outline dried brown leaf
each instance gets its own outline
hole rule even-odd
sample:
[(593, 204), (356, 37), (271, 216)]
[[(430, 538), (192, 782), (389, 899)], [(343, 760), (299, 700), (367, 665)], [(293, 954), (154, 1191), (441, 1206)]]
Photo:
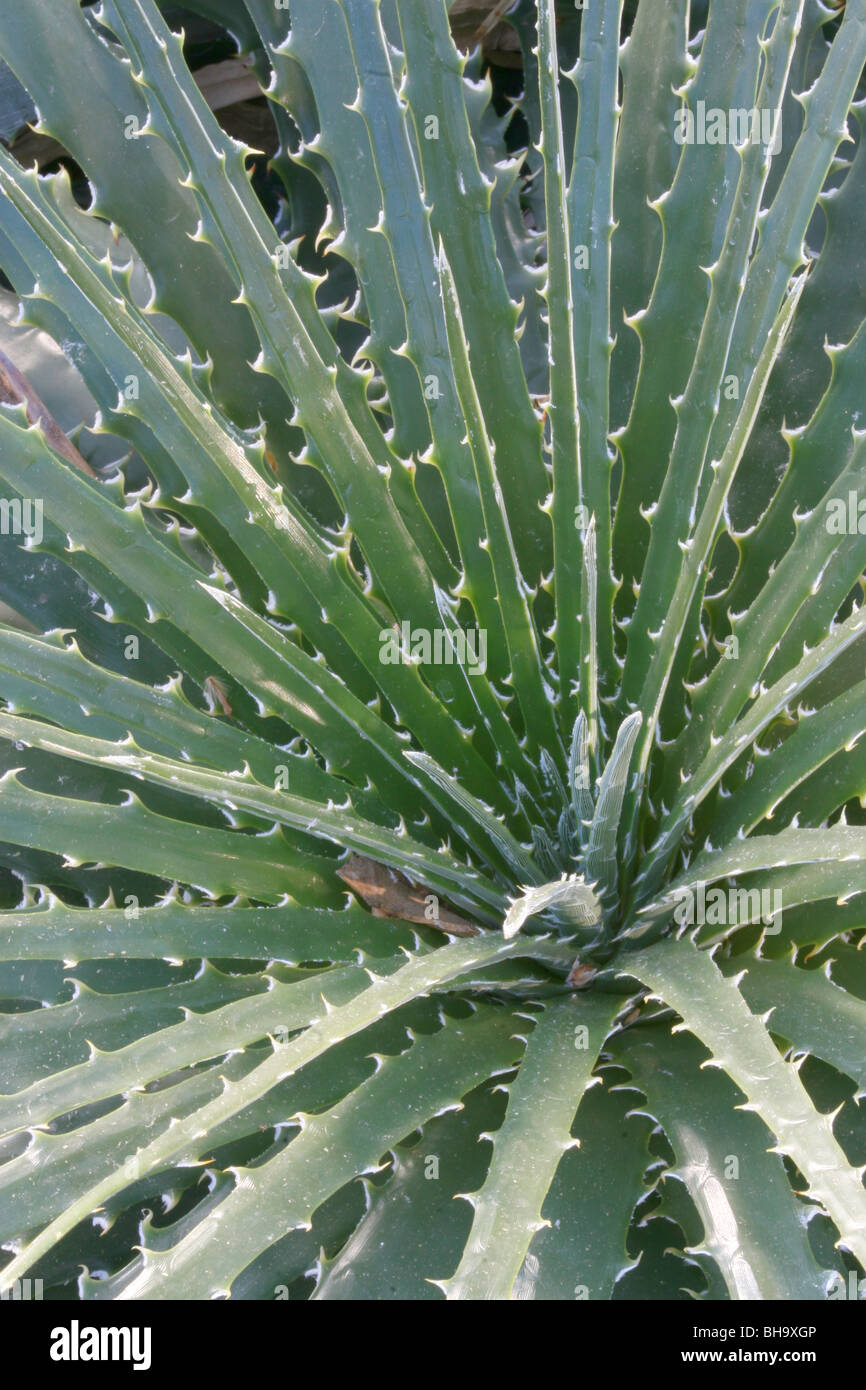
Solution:
[(0, 349), (0, 402), (25, 405), (27, 417), (31, 424), (40, 424), (51, 447), (76, 468), (91, 477), (97, 476), (54, 419), (29, 381)]
[(480, 934), (479, 929), (440, 902), (436, 896), (424, 890), (413, 887), (401, 874), (366, 857), (353, 854), (338, 871), (338, 875), (370, 909), (374, 916), (395, 918), (432, 927), (454, 936), (469, 937)]

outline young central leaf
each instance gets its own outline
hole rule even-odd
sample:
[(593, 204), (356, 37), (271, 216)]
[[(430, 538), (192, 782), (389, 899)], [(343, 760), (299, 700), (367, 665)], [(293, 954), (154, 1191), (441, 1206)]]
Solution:
[(549, 908), (555, 908), (565, 924), (577, 926), (593, 926), (601, 920), (601, 909), (599, 901), (592, 889), (579, 874), (564, 874), (560, 880), (525, 889), (518, 898), (513, 900), (503, 923), (503, 933), (506, 939), (514, 937), (529, 918)]

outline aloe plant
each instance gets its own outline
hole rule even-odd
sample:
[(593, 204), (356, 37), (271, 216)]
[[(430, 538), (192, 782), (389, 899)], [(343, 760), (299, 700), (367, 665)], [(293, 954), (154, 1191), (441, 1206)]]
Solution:
[[(3, 1288), (38, 1277), (51, 1297), (139, 1299), (847, 1298), (866, 1265), (863, 1091), (866, 1081), (864, 633), (866, 296), (860, 77), (866, 60), (866, 0), (715, 0), (591, 0), (582, 8), (521, 0), (507, 17), (523, 49), (523, 97), (505, 101), (475, 52), (455, 48), (444, 0), (259, 0), (191, 6), (226, 26), (258, 75), (279, 139), (264, 202), (250, 172), (259, 156), (222, 131), (154, 0), (31, 0), (2, 17), (2, 54), (93, 191), (84, 210), (61, 173), (39, 175), (0, 150), (0, 259), (19, 317), (3, 329), (2, 506), (0, 780)], [(28, 383), (19, 366), (34, 333), (59, 345), (74, 370)], [(56, 426), (72, 380), (89, 413), (73, 444)]]

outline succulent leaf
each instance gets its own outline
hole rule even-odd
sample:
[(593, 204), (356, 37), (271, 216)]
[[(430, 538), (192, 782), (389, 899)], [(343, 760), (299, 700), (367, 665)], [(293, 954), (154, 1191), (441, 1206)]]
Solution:
[(865, 0), (602, 0), (491, 5), (473, 41), (446, 0), (191, 0), (251, 101), (226, 105), (164, 0), (31, 0), (0, 18), (1, 52), (39, 118), (0, 149), (0, 1179), (1, 1293), (34, 1276), (53, 1300), (215, 1299), (826, 1300), (866, 1268), (865, 1095), (866, 977), (866, 535)]

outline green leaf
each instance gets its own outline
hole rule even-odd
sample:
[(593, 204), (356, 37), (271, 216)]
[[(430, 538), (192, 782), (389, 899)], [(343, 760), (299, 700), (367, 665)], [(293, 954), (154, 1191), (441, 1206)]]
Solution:
[(866, 696), (866, 683), (860, 682), (844, 694), (817, 710), (801, 706), (796, 726), (780, 744), (759, 761), (746, 781), (719, 804), (713, 816), (713, 832), (720, 843), (748, 834), (765, 819), (784, 821), (788, 795), (801, 788), (807, 809), (798, 815), (798, 824), (817, 824), (848, 798), (833, 786), (830, 790), (832, 805), (822, 811), (820, 796), (816, 796), (820, 782), (813, 774), (821, 768), (830, 780), (838, 769), (853, 777), (857, 788), (865, 776), (860, 764), (865, 750), (859, 741), (863, 730), (863, 703)]
[(480, 500), (484, 527), (476, 542), (490, 555), (495, 583), (495, 605), (503, 623), (510, 667), (509, 680), (519, 701), (530, 744), (550, 750), (557, 749), (559, 738), (552, 711), (554, 696), (543, 661), (526, 584), (521, 575), (501, 483), (469, 360), (461, 310), (444, 248), (440, 243), (439, 263), (448, 345), (454, 370), (454, 380), (474, 466), (475, 490)]
[(591, 790), (589, 755), (589, 728), (586, 715), (582, 709), (578, 714), (574, 727), (570, 752), (568, 778), (577, 835), (581, 845), (585, 844), (586, 836), (592, 822), (594, 811)]
[(45, 1124), (61, 1115), (110, 1098), (136, 1086), (142, 1086), (176, 1070), (242, 1048), (281, 1029), (287, 1034), (310, 1024), (322, 1009), (325, 990), (331, 1003), (344, 1003), (361, 992), (369, 981), (361, 967), (352, 966), (311, 973), (308, 979), (284, 985), (273, 980), (267, 992), (231, 1002), (207, 1013), (191, 1013), (184, 1020), (117, 1049), (102, 1052), (94, 1046), (89, 1059), (43, 1077), (18, 1092), (3, 1097), (0, 1106), (0, 1123), (3, 1133)]
[[(282, 1001), (282, 1018), (271, 1015), (272, 1025), (290, 1031), (304, 1020), (309, 1024), (302, 1036), (278, 1048), (244, 1080), (233, 1084), (226, 1082), (222, 1094), (140, 1150), (137, 1157), (140, 1174), (164, 1167), (167, 1161), (199, 1146), (202, 1137), (305, 1065), (326, 1053), (330, 1047), (376, 1022), (382, 1015), (480, 965), (522, 953), (521, 943), (512, 945), (489, 935), (449, 945), (426, 956), (412, 959), (392, 974), (372, 976), (374, 982), (360, 992), (353, 1005), (343, 1002), (356, 994), (364, 972), (352, 967), (331, 972), (327, 987), (333, 1001), (326, 1001), (321, 991), (326, 982), (319, 974), (318, 1006), (325, 1014), (311, 1012), (312, 998), (297, 1003), (298, 1021), (293, 1024), (288, 1002)], [(116, 1173), (87, 1190), (3, 1269), (0, 1283), (7, 1288), (68, 1230), (126, 1183)], [(273, 991), (262, 1000), (242, 1001), (235, 1009), (251, 1004), (272, 1004), (281, 997)], [(207, 1017), (202, 1038), (191, 1039), (191, 1050), (207, 1049)], [(258, 1023), (248, 1023), (246, 1037), (262, 1036)], [(223, 1027), (221, 1040), (232, 1044)], [(219, 1017), (219, 1013), (210, 1016), (210, 1027)]]
[[(765, 581), (770, 561), (780, 558), (796, 534), (793, 516), (816, 504), (845, 463), (853, 445), (849, 425), (856, 409), (866, 341), (866, 299), (854, 290), (865, 278), (855, 268), (862, 251), (859, 222), (866, 176), (866, 148), (862, 139), (863, 107), (854, 106), (851, 113), (859, 129), (858, 146), (840, 189), (827, 189), (818, 200), (828, 227), (818, 257), (813, 261), (801, 306), (768, 388), (763, 410), (748, 447), (745, 467), (732, 495), (732, 514), (737, 518), (743, 513), (748, 485), (760, 476), (758, 458), (786, 470), (755, 530), (736, 541), (740, 556), (739, 568), (721, 602), (711, 605), (717, 630), (727, 631), (726, 609), (739, 614), (747, 609)], [(784, 421), (788, 427), (780, 434), (779, 425)]]
[[(623, 698), (630, 709), (656, 663), (651, 648), (663, 623), (676, 631), (686, 616), (678, 604), (672, 620), (667, 614), (680, 578), (679, 567), (669, 564), (671, 542), (687, 545), (703, 480), (715, 457), (707, 452), (724, 385), (735, 377), (742, 400), (737, 411), (730, 410), (725, 453), (712, 481), (714, 509), (696, 551), (683, 602), (688, 608), (702, 566), (713, 541), (730, 480), (739, 461), (795, 304), (779, 319), (780, 302), (773, 314), (772, 351), (761, 342), (761, 370), (753, 355), (746, 371), (730, 347), (772, 157), (772, 145), (747, 140), (738, 155), (741, 165), (721, 254), (708, 272), (710, 284), (709, 300), (693, 352), (694, 357), (685, 387), (672, 406), (677, 420), (666, 474), (653, 515), (653, 526), (632, 623), (623, 679)], [(778, 116), (789, 73), (805, 0), (781, 0), (771, 36), (762, 46), (763, 72), (755, 97), (756, 108)], [(686, 145), (681, 168), (695, 147)], [(762, 7), (768, 16), (774, 6)]]
[(476, 833), (480, 829), (496, 849), (500, 858), (505, 861), (509, 871), (532, 879), (539, 877), (539, 872), (531, 858), (504, 825), (499, 822), (483, 804), (469, 794), (426, 753), (408, 751), (405, 755), (412, 764), (422, 770), (459, 808), (470, 816)]
[(562, 920), (570, 925), (592, 925), (600, 920), (600, 906), (592, 885), (586, 883), (581, 876), (563, 874), (560, 880), (525, 889), (511, 904), (503, 922), (503, 936), (507, 939), (513, 938), (528, 919), (549, 909), (554, 910)]
[(41, 1078), (87, 1060), (91, 1048), (114, 1051), (179, 1021), (188, 1009), (202, 1014), (240, 998), (261, 993), (271, 984), (267, 976), (251, 974), (231, 977), (206, 964), (196, 978), (158, 988), (109, 993), (96, 991), (73, 977), (75, 996), (70, 1002), (0, 1017), (0, 1045), (5, 1050), (4, 1085), (14, 1092), (26, 1089)]
[[(633, 324), (641, 344), (640, 370), (627, 425), (618, 440), (624, 470), (614, 526), (614, 572), (621, 577), (625, 612), (631, 608), (631, 585), (640, 579), (648, 544), (656, 528), (647, 529), (665, 479), (678, 420), (671, 402), (681, 395), (691, 372), (708, 302), (708, 280), (704, 270), (719, 259), (740, 173), (740, 154), (729, 144), (685, 144), (682, 148), (673, 184), (653, 203), (662, 223), (662, 253), (649, 305)], [(711, 4), (696, 70), (693, 66), (681, 97), (694, 113), (700, 100), (708, 111), (749, 108), (754, 105), (761, 59), (759, 41), (775, 1), (732, 0), (724, 5)], [(742, 56), (742, 61), (730, 62), (732, 51)], [(674, 143), (674, 126), (667, 137)]]
[[(377, 469), (397, 464), (367, 406), (362, 379), (343, 362), (315, 305), (312, 286), (290, 255), (278, 266), (274, 230), (246, 180), (241, 149), (223, 135), (183, 63), (179, 43), (164, 26), (152, 4), (134, 0), (120, 9), (107, 0), (104, 17), (122, 38), (138, 64), (149, 102), (149, 120), (171, 144), (189, 175), (187, 182), (197, 196), (204, 233), (221, 249), (254, 320), (262, 346), (256, 366), (280, 380), (295, 404), (294, 422), (306, 431), (342, 505), (351, 494), (351, 517), (362, 548), (395, 612), (404, 613), (415, 626), (436, 628), (425, 560)], [(220, 176), (223, 169), (232, 170), (232, 179)]]
[(461, 1260), (452, 1278), (438, 1282), (448, 1299), (508, 1299), (516, 1296), (515, 1283), (524, 1267), (531, 1242), (543, 1223), (541, 1209), (563, 1154), (576, 1143), (569, 1135), (575, 1111), (590, 1083), (596, 1059), (621, 1000), (598, 996), (577, 1001), (573, 997), (546, 1006), (526, 1040), (526, 1052), (517, 1077), (508, 1088), (508, 1106), (501, 1128), (492, 1136), (493, 1150), (489, 1172), (481, 1189), (467, 1195), (473, 1208), (473, 1225)]
[[(641, 917), (652, 917), (671, 910), (679, 899), (680, 891), (723, 878), (761, 873), (761, 888), (769, 895), (773, 882), (782, 882), (782, 901), (788, 906), (826, 896), (853, 896), (863, 881), (862, 864), (866, 835), (864, 828), (838, 825), (824, 830), (786, 829), (774, 835), (747, 837), (718, 850), (707, 849), (697, 856), (683, 873), (657, 898), (640, 910)], [(643, 931), (639, 928), (623, 934), (638, 936)]]
[(726, 974), (746, 970), (739, 982), (740, 991), (751, 1009), (770, 1013), (769, 1024), (771, 1030), (789, 1040), (796, 1054), (810, 1053), (822, 1058), (858, 1083), (858, 1096), (866, 1092), (866, 1061), (863, 1054), (863, 1038), (866, 1025), (866, 1003), (833, 981), (831, 961), (821, 970), (800, 968), (791, 960), (767, 960), (741, 956), (723, 965)]
[[(722, 525), (730, 487), (741, 460), (746, 441), (757, 414), (770, 374), (797, 308), (804, 281), (802, 276), (794, 285), (764, 347), (756, 369), (745, 390), (741, 410), (720, 460), (712, 464), (713, 480), (703, 507), (686, 540), (680, 544), (685, 557), (673, 582), (660, 630), (651, 632), (652, 655), (642, 676), (641, 695), (642, 706), (648, 712), (637, 760), (638, 776), (645, 776), (661, 714), (662, 704), (669, 687), (680, 645), (689, 630), (689, 617), (709, 566), (710, 558)], [(639, 600), (634, 620), (639, 626), (643, 620)], [(660, 532), (666, 530), (666, 522), (659, 521)], [(652, 547), (647, 562), (648, 570), (652, 559)], [(648, 572), (647, 584), (652, 582)]]
[(371, 17), (369, 7), (357, 7), (352, 0), (336, 0), (347, 31), (356, 73), (357, 93), (352, 105), (363, 118), (368, 133), (374, 175), (379, 181), (382, 210), (378, 229), (390, 248), (397, 287), (406, 307), (407, 341), (393, 347), (411, 359), (424, 386), (433, 440), (433, 456), (443, 476), (464, 572), (462, 591), (473, 603), (480, 625), (490, 633), (494, 671), (500, 668), (502, 618), (496, 607), (490, 564), (481, 547), (486, 519), (480, 505), (461, 402), (456, 385), (444, 315), (436, 251), (405, 110), (397, 97), (378, 8)]
[(292, 6), (290, 31), (287, 12), (278, 10), (270, 0), (249, 0), (247, 6), (266, 48), (273, 76), (267, 95), (290, 111), (304, 141), (294, 157), (306, 160), (330, 194), (330, 220), (340, 224), (328, 229), (336, 237), (331, 249), (350, 261), (357, 275), (370, 332), (361, 352), (382, 372), (395, 431), (392, 447), (401, 458), (424, 451), (429, 444), (429, 425), (420, 380), (410, 361), (396, 351), (406, 339), (406, 314), (397, 287), (390, 247), (376, 229), (383, 208), (366, 124), (353, 104), (357, 91), (357, 77), (343, 17), (336, 5), (313, 6), (302, 1)]
[[(122, 510), (107, 500), (96, 487), (56, 462), (34, 428), (25, 432), (0, 414), (0, 435), (10, 446), (0, 462), (0, 474), (13, 483), (26, 475), (28, 487), (39, 489), (48, 518), (74, 515), (76, 534), (72, 544), (99, 556), (100, 562), (146, 594), (151, 622), (165, 612), (179, 630), (196, 634), (221, 666), (233, 672), (260, 701), (263, 712), (284, 714), (328, 758), (335, 770), (355, 771), (362, 786), (371, 773), (371, 751), (381, 743), (389, 748), (384, 760), (392, 766), (391, 774), (383, 768), (382, 789), (389, 785), (395, 769), (401, 782), (410, 775), (398, 738), (383, 721), (348, 692), (342, 682), (231, 595), (204, 582), (201, 573), (171, 553), (147, 529), (138, 509)], [(502, 795), (498, 782), (464, 740), (466, 754), (476, 766), (494, 805)], [(403, 802), (409, 815), (417, 808), (417, 791), (410, 800), (404, 791)], [(363, 757), (359, 756), (359, 730), (370, 740)], [(327, 718), (318, 707), (326, 691), (331, 703)], [(402, 799), (394, 787), (396, 805)]]
[(187, 823), (148, 810), (131, 792), (122, 806), (47, 794), (31, 789), (14, 774), (7, 773), (0, 783), (0, 838), (13, 844), (23, 844), (64, 856), (67, 863), (103, 863), (107, 854), (111, 862), (130, 869), (196, 885), (214, 896), (237, 893), (265, 901), (275, 901), (285, 894), (309, 894), (327, 902), (335, 890), (302, 856), (295, 855), (277, 828), (265, 834), (250, 835)]
[[(597, 613), (597, 660), (602, 688), (610, 688), (614, 681), (612, 613), (615, 587), (611, 566), (611, 472), (613, 457), (608, 441), (610, 422), (610, 359), (613, 346), (610, 317), (611, 245), (614, 230), (613, 185), (618, 126), (619, 43), (623, 0), (596, 0), (581, 17), (580, 59), (570, 75), (578, 93), (578, 121), (567, 194), (568, 225), (571, 242), (568, 252), (571, 281), (575, 372), (579, 386), (581, 501), (595, 521), (597, 554), (597, 597), (592, 609)], [(584, 266), (578, 253), (587, 252), (588, 264)]]
[[(542, 1208), (543, 1227), (533, 1236), (521, 1278), (521, 1291), (538, 1300), (609, 1299), (618, 1280), (634, 1264), (626, 1249), (626, 1238), (634, 1209), (644, 1196), (643, 1176), (651, 1161), (647, 1147), (652, 1126), (633, 1108), (638, 1097), (632, 1092), (613, 1087), (617, 1074), (606, 1068), (602, 1085), (589, 1087), (580, 1103), (571, 1133), (580, 1146), (569, 1149), (562, 1158)], [(611, 1163), (611, 1153), (618, 1154), (617, 1163)]]
[(608, 898), (615, 892), (617, 877), (616, 848), (623, 803), (628, 783), (631, 760), (643, 719), (639, 711), (628, 717), (619, 728), (613, 749), (600, 780), (593, 819), (590, 827), (586, 859), (586, 868), (590, 881), (595, 884), (600, 898)]
[[(16, 187), (10, 196), (21, 216), (33, 224), (27, 228), (43, 292), (53, 291), (65, 303), (91, 348), (108, 365), (123, 408), (145, 419), (179, 468), (189, 491), (214, 514), (254, 565), (263, 583), (269, 613), (290, 614), (304, 634), (321, 649), (333, 667), (346, 667), (347, 647), (354, 652), (417, 737), (446, 749), (451, 743), (453, 758), (461, 762), (466, 750), (449, 717), (422, 681), (416, 665), (382, 661), (383, 618), (360, 591), (347, 559), (289, 496), (263, 481), (253, 463), (251, 445), (241, 442), (215, 416), (206, 399), (187, 383), (142, 316), (136, 317), (111, 289), (110, 277), (92, 272), (62, 233), (59, 222), (52, 224), (26, 189)], [(127, 402), (122, 383), (136, 382), (136, 399)], [(56, 246), (55, 259), (46, 254), (46, 246)], [(105, 408), (117, 409), (117, 395)]]
[(472, 1222), (468, 1206), (456, 1199), (468, 1183), (482, 1184), (489, 1156), (489, 1146), (481, 1140), (483, 1131), (497, 1128), (504, 1110), (501, 1096), (489, 1084), (468, 1094), (459, 1108), (445, 1111), (424, 1125), (419, 1140), (410, 1147), (400, 1145), (391, 1154), (391, 1173), (382, 1185), (365, 1180), (367, 1211), (335, 1259), (324, 1261), (314, 1300), (424, 1301), (442, 1298), (436, 1284), (458, 1260)]
[(0, 913), (0, 960), (36, 960), (79, 961), (120, 957), (131, 959), (218, 959), (279, 961), (292, 965), (319, 960), (349, 964), (359, 951), (379, 956), (414, 943), (412, 928), (374, 916), (357, 906), (348, 906), (341, 911), (307, 906), (291, 901), (276, 907), (250, 907), (237, 900), (224, 907), (190, 906), (171, 898), (157, 907), (75, 908), (50, 898), (45, 906)]
[(686, 81), (689, 60), (686, 52), (688, 4), (684, 0), (640, 0), (629, 37), (621, 49), (620, 64), (623, 88), (616, 153), (614, 192), (615, 229), (611, 247), (611, 331), (616, 340), (611, 360), (611, 422), (618, 426), (624, 421), (634, 390), (639, 364), (640, 340), (629, 324), (629, 316), (640, 315), (650, 299), (662, 249), (662, 224), (653, 203), (672, 187), (679, 152), (671, 136), (679, 103), (677, 93)]
[[(506, 509), (511, 518), (521, 517), (513, 537), (521, 569), (533, 585), (549, 566), (550, 527), (541, 510), (548, 484), (541, 464), (541, 427), (533, 412), (517, 340), (518, 306), (509, 299), (490, 216), (492, 171), (480, 169), (466, 106), (472, 95), (464, 76), (468, 62), (457, 54), (449, 32), (445, 0), (418, 7), (412, 0), (399, 0), (396, 6), (406, 61), (406, 85), (402, 91), (414, 124), (416, 144), (435, 245), (442, 239), (461, 307), (475, 383), (481, 400), (497, 400), (499, 408), (486, 419)], [(428, 137), (428, 115), (437, 112), (437, 138)], [(459, 225), (450, 213), (458, 203), (462, 211)]]
[(427, 882), (433, 888), (440, 888), (456, 902), (470, 902), (475, 897), (494, 909), (501, 905), (503, 895), (471, 869), (461, 865), (444, 853), (432, 851), (408, 837), (402, 827), (397, 832), (336, 808), (330, 803), (322, 804), (258, 783), (246, 768), (227, 773), (209, 771), (180, 760), (164, 758), (138, 749), (131, 738), (120, 744), (57, 730), (46, 724), (0, 713), (0, 736), (85, 762), (126, 770), (132, 776), (174, 788), (226, 807), (231, 811), (244, 810), (363, 853), (371, 853), (380, 861)]
[(647, 858), (635, 883), (636, 894), (643, 897), (657, 888), (663, 870), (679, 842), (683, 829), (693, 813), (720, 780), (724, 773), (770, 724), (809, 684), (820, 672), (832, 664), (843, 652), (860, 638), (866, 625), (866, 609), (858, 609), (844, 622), (836, 626), (824, 640), (805, 654), (800, 662), (769, 689), (763, 687), (746, 714), (721, 737), (715, 737), (704, 760), (691, 777), (683, 780), (681, 791), (659, 827), (653, 849)]
[(816, 1112), (793, 1066), (781, 1059), (762, 1021), (750, 1012), (735, 983), (724, 978), (707, 952), (696, 949), (689, 941), (667, 942), (629, 958), (629, 970), (682, 1017), (684, 1026), (711, 1050), (712, 1065), (725, 1070), (747, 1098), (746, 1107), (756, 1112), (776, 1137), (776, 1152), (787, 1154), (807, 1180), (809, 1196), (824, 1207), (839, 1231), (841, 1245), (863, 1262), (866, 1251), (866, 1196), (860, 1171), (851, 1168), (833, 1135), (831, 1119)]
[[(817, 202), (839, 146), (848, 137), (848, 113), (857, 92), (866, 56), (866, 7), (861, 0), (848, 0), (840, 27), (813, 87), (798, 98), (805, 111), (804, 125), (766, 217), (751, 265), (731, 345), (732, 360), (745, 364), (745, 375), (749, 375), (780, 307), (791, 274), (801, 262), (803, 244)], [(730, 428), (733, 402), (722, 400), (710, 446), (711, 457), (717, 453)]]
[[(581, 683), (581, 633), (589, 628), (588, 594), (583, 579), (583, 530), (589, 525), (590, 515), (584, 496), (580, 449), (580, 419), (573, 330), (574, 296), (571, 271), (572, 243), (566, 185), (565, 149), (557, 87), (559, 71), (556, 26), (553, 0), (538, 0), (538, 70), (547, 243), (547, 282), (543, 292), (547, 307), (550, 369), (550, 398), (554, 580), (558, 616), (555, 631), (562, 717), (566, 727), (577, 713), (575, 698)], [(582, 616), (580, 629), (573, 620), (578, 612)]]
[(131, 732), (144, 749), (173, 756), (183, 753), (194, 762), (230, 772), (246, 764), (259, 781), (272, 781), (281, 765), (293, 792), (318, 800), (347, 799), (377, 818), (387, 818), (387, 812), (374, 798), (325, 773), (313, 759), (289, 748), (281, 748), (194, 708), (185, 697), (179, 679), (169, 680), (166, 686), (154, 688), (112, 672), (86, 659), (69, 633), (40, 637), (0, 627), (0, 692), (11, 712), (21, 711), (42, 717), (73, 731), (118, 741)]
[(661, 1024), (648, 1029), (634, 1029), (622, 1035), (616, 1054), (646, 1095), (648, 1111), (662, 1125), (675, 1154), (675, 1164), (662, 1173), (662, 1187), (684, 1184), (699, 1213), (704, 1234), (693, 1241), (685, 1253), (705, 1264), (709, 1259), (719, 1266), (730, 1300), (823, 1300), (836, 1274), (819, 1268), (811, 1251), (807, 1229), (812, 1210), (793, 1194), (780, 1158), (770, 1149), (770, 1135), (758, 1116), (740, 1107), (740, 1093), (724, 1073), (706, 1069), (706, 1052), (689, 1034), (664, 1035)]
[(495, 1015), (447, 1025), (443, 1033), (416, 1038), (408, 1051), (398, 1057), (379, 1058), (376, 1074), (324, 1114), (302, 1114), (300, 1134), (269, 1162), (252, 1169), (235, 1169), (236, 1186), (212, 1214), (177, 1245), (165, 1251), (144, 1251), (144, 1268), (122, 1292), (122, 1299), (190, 1297), (210, 1298), (226, 1291), (250, 1261), (294, 1226), (307, 1225), (317, 1207), (355, 1173), (375, 1171), (383, 1152), (425, 1120), (458, 1100), (491, 1072), (506, 1070), (519, 1053), (519, 1041), (511, 1035), (515, 1021), (510, 1015)]
[[(89, 21), (89, 13), (72, 0), (36, 0), (27, 10), (8, 15), (3, 34), (4, 57), (27, 89), (37, 94), (40, 120), (88, 174), (96, 200), (94, 211), (125, 230), (154, 279), (155, 309), (174, 318), (203, 356), (206, 352), (213, 364), (212, 389), (223, 407), (240, 425), (254, 426), (260, 417), (268, 421), (270, 446), (282, 453), (294, 436), (282, 425), (289, 403), (274, 381), (249, 369), (258, 347), (247, 310), (236, 303), (231, 279), (210, 243), (192, 240), (198, 216), (193, 195), (180, 186), (178, 162), (162, 142), (127, 139), (125, 117), (134, 115), (143, 126), (147, 106), (128, 66)], [(48, 89), (42, 80), (47, 64), (57, 75)], [(80, 101), (84, 91), (91, 93), (88, 102)], [(205, 296), (198, 287), (209, 286)]]

